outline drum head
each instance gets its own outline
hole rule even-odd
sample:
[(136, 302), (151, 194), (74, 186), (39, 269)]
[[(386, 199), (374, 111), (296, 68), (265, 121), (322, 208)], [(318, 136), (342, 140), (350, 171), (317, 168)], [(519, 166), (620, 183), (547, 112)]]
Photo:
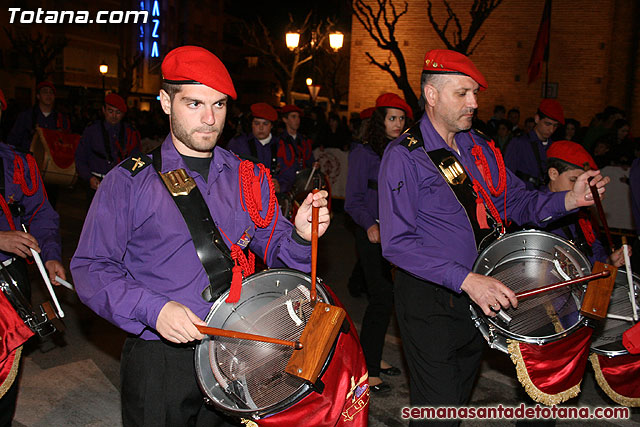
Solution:
[[(312, 191), (314, 188), (327, 189), (327, 180), (325, 175), (318, 169), (314, 170), (308, 168), (297, 171), (294, 183), (290, 192), (294, 201), (301, 203), (306, 197), (308, 193)], [(310, 175), (313, 170), (313, 176)]]
[[(593, 352), (611, 357), (628, 354), (628, 352), (622, 342), (622, 335), (636, 323), (633, 320), (633, 308), (631, 303), (629, 287), (625, 268), (621, 267), (617, 273), (607, 312), (607, 318), (603, 321), (598, 323), (594, 332), (591, 348)], [(633, 274), (634, 296), (636, 300), (636, 306), (640, 309), (640, 276)]]
[[(286, 373), (285, 368), (294, 350), (288, 346), (222, 337), (206, 337), (196, 346), (195, 359), (197, 378), (201, 388), (213, 405), (227, 413), (238, 416), (257, 419), (287, 408), (310, 392), (312, 387), (302, 379)], [(263, 271), (250, 277), (243, 282), (241, 300), (234, 304), (225, 303), (228, 293), (223, 294), (213, 305), (206, 320), (208, 326), (293, 341), (298, 340), (313, 310), (309, 301), (310, 277), (297, 271), (280, 269)], [(333, 302), (319, 283), (317, 287), (318, 299), (322, 302)]]
[[(505, 235), (488, 246), (480, 255), (474, 267), (473, 272), (495, 277), (516, 293), (590, 274), (591, 266), (587, 258), (569, 242), (553, 234), (535, 230), (529, 230)], [(479, 319), (489, 324), (489, 328), (496, 334), (520, 341), (541, 344), (556, 340), (569, 334), (583, 324), (583, 316), (579, 313), (584, 292), (584, 284), (580, 284), (562, 288), (519, 300), (517, 309), (510, 308), (504, 311), (513, 319), (508, 325), (497, 318), (486, 317), (479, 308), (472, 309), (472, 314), (481, 313)]]

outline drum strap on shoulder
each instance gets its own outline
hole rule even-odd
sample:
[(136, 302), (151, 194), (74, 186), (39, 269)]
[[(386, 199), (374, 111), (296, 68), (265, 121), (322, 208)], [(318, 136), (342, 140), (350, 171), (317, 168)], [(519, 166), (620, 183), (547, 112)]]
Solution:
[[(482, 229), (477, 219), (476, 209), (477, 201), (477, 195), (472, 187), (470, 178), (460, 161), (448, 150), (442, 148), (436, 150), (428, 151), (424, 150), (445, 181), (449, 186), (460, 204), (464, 209), (473, 231), (477, 248), (480, 250), (485, 247), (499, 235), (498, 231), (497, 222), (487, 211), (487, 217), (490, 227)], [(424, 149), (424, 142), (420, 128), (418, 123), (405, 132), (407, 136), (415, 138)]]
[(172, 197), (183, 217), (191, 235), (198, 256), (208, 276), (209, 284), (201, 294), (206, 301), (211, 302), (230, 287), (234, 262), (231, 257), (231, 252), (225, 243), (211, 216), (209, 209), (192, 177), (188, 175), (184, 169), (162, 173), (161, 145), (152, 152), (154, 167)]

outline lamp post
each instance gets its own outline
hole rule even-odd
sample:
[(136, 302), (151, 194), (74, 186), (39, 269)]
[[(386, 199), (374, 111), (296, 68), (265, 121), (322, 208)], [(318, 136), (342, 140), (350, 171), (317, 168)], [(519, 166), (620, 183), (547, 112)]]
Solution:
[(99, 66), (99, 71), (102, 75), (102, 89), (104, 93), (105, 91), (105, 75), (107, 74), (108, 70), (108, 65), (103, 61)]
[(314, 105), (317, 98), (318, 93), (322, 85), (314, 84), (313, 85), (313, 81), (310, 77), (306, 79), (306, 83), (309, 91), (311, 100), (311, 104)]

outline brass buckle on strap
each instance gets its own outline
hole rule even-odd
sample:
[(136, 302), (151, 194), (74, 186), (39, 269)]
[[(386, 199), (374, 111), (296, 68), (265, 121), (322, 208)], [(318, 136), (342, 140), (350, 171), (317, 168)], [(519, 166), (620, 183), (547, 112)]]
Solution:
[(466, 173), (463, 168), (454, 156), (450, 156), (445, 158), (440, 162), (438, 166), (447, 181), (451, 185), (458, 185), (463, 183), (467, 177)]
[(196, 186), (195, 181), (187, 173), (183, 168), (176, 170), (163, 173), (159, 173), (162, 179), (172, 196), (188, 195)]

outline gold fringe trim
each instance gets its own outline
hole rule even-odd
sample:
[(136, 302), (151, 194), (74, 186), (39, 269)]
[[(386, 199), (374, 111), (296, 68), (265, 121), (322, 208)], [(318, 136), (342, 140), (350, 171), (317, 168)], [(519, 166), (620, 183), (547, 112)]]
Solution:
[(589, 357), (590, 360), (595, 373), (595, 376), (598, 384), (605, 393), (615, 402), (623, 406), (630, 407), (640, 407), (640, 398), (632, 398), (624, 396), (618, 393), (611, 388), (609, 384), (604, 377), (598, 358), (597, 354), (593, 353)]
[(22, 349), (22, 345), (15, 350), (15, 355), (11, 369), (7, 377), (4, 382), (0, 386), (0, 399), (6, 393), (13, 383), (17, 375)]
[(540, 390), (531, 380), (527, 371), (526, 366), (521, 353), (518, 341), (511, 340), (507, 340), (508, 344), (508, 351), (512, 361), (516, 367), (517, 376), (519, 381), (522, 385), (529, 396), (535, 401), (549, 406), (559, 404), (577, 396), (580, 392), (580, 387), (581, 381), (572, 387), (564, 391), (554, 395), (548, 394)]

